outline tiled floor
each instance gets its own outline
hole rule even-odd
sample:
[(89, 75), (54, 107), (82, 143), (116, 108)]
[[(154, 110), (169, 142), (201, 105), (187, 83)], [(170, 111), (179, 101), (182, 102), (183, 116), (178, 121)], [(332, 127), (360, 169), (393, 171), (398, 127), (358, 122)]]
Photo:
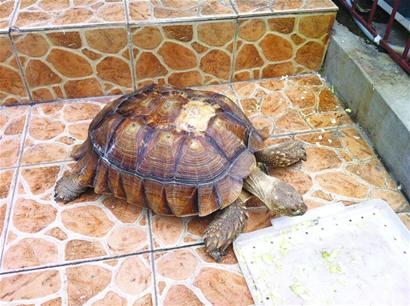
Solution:
[[(217, 264), (205, 254), (201, 238), (202, 232), (212, 217), (201, 218), (179, 218), (155, 216), (144, 209), (132, 207), (119, 200), (88, 193), (66, 206), (53, 200), (53, 190), (56, 180), (73, 165), (68, 155), (73, 145), (84, 140), (89, 122), (102, 106), (114, 98), (107, 98), (74, 100), (0, 109), (0, 220), (2, 256), (0, 286), (0, 304), (9, 305), (33, 304), (38, 305), (181, 305), (185, 304), (246, 305), (251, 303), (251, 298), (234, 256), (232, 248), (221, 264)], [(303, 141), (307, 149), (307, 161), (285, 169), (270, 169), (270, 174), (289, 182), (302, 194), (309, 208), (325, 205), (333, 201), (340, 201), (348, 205), (367, 199), (384, 198), (396, 212), (409, 211), (409, 205), (358, 129), (349, 118), (333, 94), (316, 74), (297, 77), (202, 87), (223, 93), (237, 101), (261, 132), (270, 137), (268, 143), (278, 142), (291, 138)], [(270, 225), (272, 214), (260, 207), (251, 208), (246, 232)], [(408, 224), (409, 216), (402, 213), (401, 219)]]

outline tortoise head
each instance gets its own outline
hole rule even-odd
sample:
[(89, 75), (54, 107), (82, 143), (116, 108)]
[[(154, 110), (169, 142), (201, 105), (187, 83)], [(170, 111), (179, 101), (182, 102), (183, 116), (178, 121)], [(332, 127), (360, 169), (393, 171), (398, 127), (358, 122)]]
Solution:
[(304, 204), (302, 196), (290, 184), (283, 182), (278, 179), (266, 174), (257, 167), (255, 167), (244, 183), (244, 188), (249, 192), (259, 198), (266, 206), (270, 210), (276, 214), (292, 216), (304, 214), (308, 207)]
[(278, 182), (276, 187), (276, 191), (274, 195), (272, 195), (275, 199), (276, 206), (274, 210), (276, 210), (279, 214), (283, 215), (292, 216), (303, 215), (307, 211), (307, 207), (304, 202), (302, 197), (291, 185), (284, 182)]

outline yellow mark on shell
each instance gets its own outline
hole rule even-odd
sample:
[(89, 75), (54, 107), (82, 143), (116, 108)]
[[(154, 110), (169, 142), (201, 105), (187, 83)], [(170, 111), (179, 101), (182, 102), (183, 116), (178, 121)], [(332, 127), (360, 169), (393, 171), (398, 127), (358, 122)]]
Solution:
[(176, 126), (177, 130), (179, 130), (196, 133), (205, 131), (207, 128), (209, 120), (215, 115), (215, 111), (218, 107), (217, 105), (213, 105), (205, 103), (201, 101), (191, 101), (184, 105), (182, 110), (180, 114), (176, 120)]
[(192, 141), (190, 145), (191, 148), (193, 149), (197, 149), (201, 146), (200, 145), (198, 141)]

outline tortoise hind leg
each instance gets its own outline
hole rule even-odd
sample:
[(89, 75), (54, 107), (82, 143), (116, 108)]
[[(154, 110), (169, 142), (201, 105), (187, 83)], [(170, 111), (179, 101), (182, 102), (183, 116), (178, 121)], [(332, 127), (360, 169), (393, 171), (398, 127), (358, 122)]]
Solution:
[(55, 200), (62, 200), (66, 203), (71, 201), (75, 199), (88, 189), (88, 187), (92, 187), (94, 177), (98, 160), (98, 158), (93, 150), (89, 149), (86, 153), (84, 147), (86, 143), (84, 143), (82, 149), (77, 152), (82, 152), (79, 155), (80, 158), (75, 166), (73, 173), (64, 176), (56, 183), (55, 190)]
[(286, 167), (291, 165), (301, 160), (306, 160), (306, 153), (302, 142), (296, 141), (289, 141), (279, 144), (270, 146), (259, 151), (255, 152), (255, 156), (258, 162), (265, 164), (266, 166), (277, 167)]
[(81, 195), (81, 194), (87, 190), (88, 186), (83, 183), (81, 179), (80, 174), (76, 173), (62, 177), (56, 184), (55, 191), (55, 200), (61, 200), (66, 203), (71, 201), (75, 199)]
[(208, 254), (218, 262), (221, 260), (221, 256), (224, 256), (228, 247), (233, 241), (242, 231), (246, 223), (248, 217), (247, 215), (245, 206), (241, 200), (237, 199), (236, 201), (227, 207), (219, 214), (215, 218), (209, 225), (205, 231), (204, 236), (205, 247)]

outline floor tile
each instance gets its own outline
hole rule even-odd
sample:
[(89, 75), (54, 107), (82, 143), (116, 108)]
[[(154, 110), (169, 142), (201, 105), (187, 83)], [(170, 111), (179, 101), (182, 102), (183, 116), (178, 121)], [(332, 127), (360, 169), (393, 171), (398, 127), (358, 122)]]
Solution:
[(338, 130), (308, 133), (271, 141), (281, 141), (293, 138), (304, 142), (307, 154), (307, 160), (284, 169), (269, 169), (268, 173), (291, 184), (302, 194), (307, 205), (311, 208), (333, 202), (340, 202), (349, 205), (370, 199), (380, 198), (388, 202), (391, 207), (397, 212), (410, 210), (410, 206), (396, 184), (358, 130), (354, 128), (342, 128)]
[(1, 17), (0, 18), (0, 32), (5, 32), (6, 34), (10, 26), (10, 20), (16, 7), (16, 5), (18, 1), (16, 0), (9, 0), (7, 1), (2, 1), (0, 4)]
[(299, 12), (304, 11), (308, 11), (313, 10), (311, 11), (330, 10), (337, 10), (337, 6), (330, 0), (277, 0), (272, 2), (272, 7), (273, 12), (279, 12), (277, 11), (283, 12), (287, 11), (288, 12), (297, 11)]
[(153, 305), (154, 297), (152, 268), (149, 255), (139, 255), (119, 259), (47, 269), (36, 271), (0, 276), (0, 303), (4, 302), (8, 305), (19, 305), (29, 303), (40, 305), (66, 305), (75, 306), (85, 305), (125, 305)]
[(15, 177), (17, 170), (15, 169), (10, 169), (6, 170), (0, 170), (0, 254), (3, 247), (3, 238), (5, 234), (8, 222), (7, 217), (8, 219), (8, 211), (10, 207), (12, 200), (12, 195), (14, 190), (15, 182)]
[(241, 273), (235, 257), (231, 248), (220, 264), (216, 264), (204, 251), (204, 247), (190, 247), (165, 252), (155, 253), (155, 262), (156, 282), (159, 305), (247, 305), (253, 304), (251, 296), (244, 279)]
[(267, 0), (234, 0), (232, 2), (239, 16), (256, 15), (267, 14), (271, 13), (271, 1)]
[[(151, 229), (153, 240), (153, 249), (165, 249), (202, 243), (203, 241), (202, 236), (206, 228), (216, 215), (214, 214), (204, 217), (192, 217), (180, 218), (156, 215), (152, 215)], [(246, 226), (243, 232), (248, 232), (270, 226), (270, 221), (275, 215), (267, 210), (265, 207), (251, 207), (248, 211), (249, 218)]]
[(75, 28), (65, 30), (59, 29), (54, 29), (35, 32), (24, 32), (12, 31), (11, 34), (33, 101), (50, 101), (58, 99), (102, 96), (120, 94), (132, 91), (133, 87), (130, 53), (128, 46), (128, 33), (126, 27), (110, 26), (111, 27)]
[(23, 106), (17, 107), (6, 107), (0, 108), (0, 168), (13, 167), (17, 166), (19, 161), (21, 146), (22, 139), (24, 135), (25, 126), (29, 111), (29, 107)]
[(150, 238), (145, 209), (129, 205), (122, 201), (114, 198), (96, 195), (92, 192), (87, 192), (75, 201), (65, 204), (54, 200), (54, 184), (73, 164), (64, 163), (20, 168), (20, 172), (7, 235), (7, 240), (4, 252), (2, 267), (4, 271), (40, 266), (60, 264), (75, 260), (91, 259), (131, 253), (148, 250)]
[(96, 24), (126, 23), (125, 8), (124, 1), (118, 0), (89, 0), (67, 1), (63, 0), (57, 1), (38, 1), (20, 1), (17, 13), (16, 19), (13, 25), (21, 29), (28, 29), (70, 26), (74, 26)]
[(268, 79), (259, 81), (241, 82), (232, 83), (232, 87), (236, 95), (236, 100), (241, 106), (243, 110), (263, 136), (267, 137), (274, 135), (308, 131), (325, 128), (333, 128), (352, 124), (352, 122), (336, 98), (327, 87), (325, 83), (317, 75), (309, 74), (304, 76), (274, 79)]
[(179, 21), (201, 19), (234, 17), (236, 14), (229, 0), (168, 0), (164, 1), (146, 0), (128, 0), (129, 21), (132, 23), (138, 23), (143, 21), (148, 22), (154, 22), (160, 20), (173, 20), (177, 19)]
[(106, 98), (84, 99), (68, 103), (66, 102), (46, 103), (33, 106), (24, 147), (22, 162), (23, 165), (70, 160), (70, 154), (73, 146), (80, 144), (86, 139), (89, 124), (94, 117), (102, 108), (107, 103), (116, 97), (104, 97)]

